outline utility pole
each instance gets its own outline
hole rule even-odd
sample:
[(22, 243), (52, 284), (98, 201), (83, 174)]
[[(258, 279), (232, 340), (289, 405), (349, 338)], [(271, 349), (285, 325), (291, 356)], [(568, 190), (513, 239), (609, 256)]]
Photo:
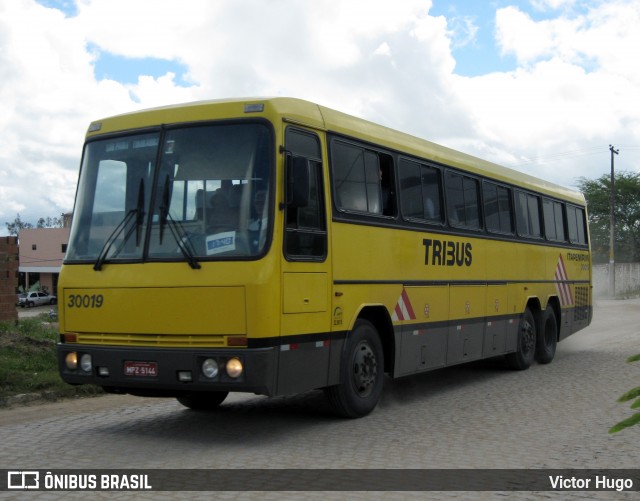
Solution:
[(611, 157), (610, 206), (610, 238), (609, 261), (609, 295), (615, 299), (615, 257), (614, 253), (615, 239), (615, 211), (614, 168), (614, 155), (619, 154), (619, 149), (617, 150), (611, 145), (608, 146), (611, 153)]

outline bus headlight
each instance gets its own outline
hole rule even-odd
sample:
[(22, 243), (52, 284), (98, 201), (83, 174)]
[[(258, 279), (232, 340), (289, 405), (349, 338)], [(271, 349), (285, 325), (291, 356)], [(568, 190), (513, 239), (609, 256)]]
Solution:
[(85, 372), (91, 372), (92, 370), (92, 358), (90, 354), (83, 354), (80, 359), (80, 365), (81, 369)]
[(241, 361), (237, 358), (232, 358), (227, 361), (226, 366), (226, 371), (228, 376), (234, 379), (240, 377), (243, 372), (243, 366)]
[(203, 375), (207, 378), (212, 379), (217, 377), (219, 372), (219, 368), (218, 364), (215, 359), (207, 358), (202, 364), (202, 371)]
[(78, 366), (78, 360), (77, 353), (75, 352), (68, 352), (65, 358), (65, 362), (66, 366), (69, 370), (76, 370)]

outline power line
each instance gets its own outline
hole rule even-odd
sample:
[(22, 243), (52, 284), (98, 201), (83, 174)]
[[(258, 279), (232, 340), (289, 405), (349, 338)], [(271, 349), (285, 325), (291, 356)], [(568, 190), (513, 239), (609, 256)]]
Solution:
[[(587, 156), (597, 154), (604, 154), (607, 150), (602, 147), (592, 147), (590, 148), (585, 148), (554, 153), (543, 156), (539, 156), (516, 163), (509, 164), (505, 164), (506, 166), (514, 168), (524, 166), (535, 164), (544, 164), (558, 160), (563, 160), (583, 156)], [(621, 143), (620, 147), (626, 150), (640, 150), (640, 145), (622, 145)]]
[(538, 156), (534, 158), (525, 160), (521, 162), (507, 165), (511, 167), (516, 167), (534, 164), (541, 164), (548, 163), (555, 160), (560, 160), (582, 156), (586, 156), (605, 152), (601, 147), (595, 147), (593, 148), (588, 148), (584, 149), (572, 150), (551, 154), (544, 156)]

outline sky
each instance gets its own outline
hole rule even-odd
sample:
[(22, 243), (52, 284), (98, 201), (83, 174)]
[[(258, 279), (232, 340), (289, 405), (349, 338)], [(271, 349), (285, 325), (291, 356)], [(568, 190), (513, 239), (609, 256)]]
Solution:
[(310, 100), (575, 189), (579, 177), (594, 179), (610, 172), (610, 144), (620, 151), (615, 158), (615, 170), (640, 172), (640, 62), (636, 51), (640, 44), (640, 0), (394, 0), (58, 0), (0, 0), (0, 235), (7, 235), (5, 223), (17, 218), (35, 224), (40, 217), (57, 217), (72, 210), (83, 140), (91, 120), (144, 108), (192, 101), (233, 97), (288, 96)]

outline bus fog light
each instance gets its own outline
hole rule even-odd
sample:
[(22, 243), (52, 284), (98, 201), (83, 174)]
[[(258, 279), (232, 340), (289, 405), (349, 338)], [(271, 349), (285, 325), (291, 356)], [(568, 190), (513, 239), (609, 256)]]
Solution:
[(65, 363), (68, 369), (71, 370), (76, 370), (78, 366), (78, 362), (77, 353), (73, 352), (71, 352), (66, 355), (65, 359)]
[(178, 371), (178, 380), (181, 382), (191, 382), (192, 380), (192, 375), (191, 371)]
[(98, 371), (99, 376), (104, 377), (108, 377), (110, 373), (108, 367), (100, 367), (99, 366)]
[(90, 354), (83, 354), (80, 359), (80, 365), (81, 369), (85, 372), (91, 372), (92, 370), (92, 358)]
[(212, 379), (218, 376), (219, 370), (218, 364), (215, 359), (207, 358), (202, 364), (202, 371), (203, 375), (207, 378)]
[(242, 363), (238, 358), (232, 358), (227, 361), (226, 367), (226, 371), (229, 377), (233, 378), (237, 378), (241, 376), (243, 372), (243, 368)]

